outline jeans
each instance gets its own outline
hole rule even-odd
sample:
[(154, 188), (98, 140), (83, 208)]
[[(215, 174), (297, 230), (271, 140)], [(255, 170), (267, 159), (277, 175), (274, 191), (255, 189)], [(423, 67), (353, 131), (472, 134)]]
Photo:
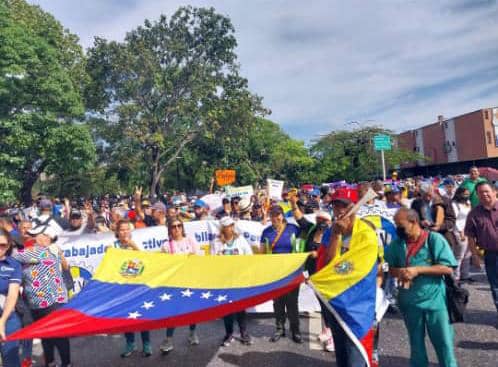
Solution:
[(454, 233), (457, 241), (455, 248), (453, 250), (455, 257), (457, 261), (458, 265), (454, 272), (455, 279), (457, 280), (469, 278), (470, 258), (470, 252), (468, 249), (468, 240), (466, 239), (462, 241), (459, 233)]
[[(166, 337), (171, 338), (172, 336), (173, 338), (174, 332), (176, 328), (168, 328), (166, 331)], [(196, 330), (196, 324), (193, 324), (189, 326), (190, 331), (192, 332)]]
[(356, 346), (347, 335), (334, 316), (328, 309), (324, 308), (322, 311), (329, 314), (326, 317), (324, 313), (324, 318), (328, 319), (335, 347), (336, 362), (337, 367), (366, 367), (367, 365), (362, 355)]
[(21, 351), (21, 355), (23, 360), (26, 359), (31, 359), (32, 357), (33, 340), (31, 339), (24, 339), (20, 341)]
[[(139, 334), (141, 334), (142, 343), (144, 346), (150, 344), (150, 332), (148, 331), (143, 331)], [(127, 345), (133, 345), (135, 342), (135, 333), (130, 333), (125, 333), (125, 337)]]
[(494, 252), (486, 251), (484, 259), (485, 263), (485, 268), (489, 284), (490, 284), (491, 291), (494, 303), (498, 312), (498, 253)]
[[(2, 362), (4, 367), (20, 367), (19, 348), (19, 341), (8, 341), (10, 342), (0, 343), (0, 351)], [(6, 322), (6, 334), (8, 335), (20, 329), (21, 327), (21, 322), (15, 311), (9, 317)]]
[(246, 334), (247, 330), (247, 314), (245, 310), (243, 310), (243, 311), (231, 314), (228, 315), (223, 318), (225, 327), (226, 335), (232, 335), (234, 331), (234, 323), (235, 319), (236, 319), (239, 326), (241, 337), (242, 337)]
[(299, 287), (295, 287), (297, 288), (284, 295), (274, 300), (274, 309), (276, 320), (276, 324), (277, 332), (285, 332), (286, 315), (289, 319), (290, 325), (290, 329), (293, 334), (300, 334), (299, 320), (298, 305)]
[[(51, 365), (55, 363), (55, 349), (57, 348), (60, 356), (61, 362), (61, 366), (65, 367), (71, 364), (70, 349), (70, 345), (69, 338), (47, 338), (42, 340), (42, 348), (44, 353), (46, 366)], [(31, 311), (34, 322), (46, 316), (57, 309), (62, 305), (57, 303), (52, 305), (47, 308), (41, 309), (32, 309)]]

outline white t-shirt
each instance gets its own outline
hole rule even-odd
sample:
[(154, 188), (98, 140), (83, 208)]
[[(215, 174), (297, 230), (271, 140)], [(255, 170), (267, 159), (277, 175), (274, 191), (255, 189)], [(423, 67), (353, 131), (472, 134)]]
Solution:
[(233, 240), (226, 243), (221, 243), (218, 239), (215, 244), (216, 254), (219, 255), (252, 255), (253, 253), (251, 248), (247, 241), (244, 237), (239, 235), (238, 237)]
[(455, 227), (458, 232), (463, 232), (465, 227), (466, 220), (471, 208), (470, 204), (468, 205), (463, 204), (454, 202), (452, 202), (453, 209), (455, 213), (456, 217)]

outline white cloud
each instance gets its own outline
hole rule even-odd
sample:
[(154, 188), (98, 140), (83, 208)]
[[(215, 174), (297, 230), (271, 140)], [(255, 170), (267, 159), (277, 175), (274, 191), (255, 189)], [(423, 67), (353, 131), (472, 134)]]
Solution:
[[(243, 74), (249, 79), (251, 90), (264, 97), (265, 105), (273, 111), (271, 118), (297, 138), (308, 139), (336, 128), (345, 128), (347, 121), (373, 119), (397, 131), (435, 121), (438, 113), (449, 117), (481, 108), (498, 105), (498, 9), (496, 1), (413, 1), (409, 2), (375, 1), (229, 1), (190, 1), (193, 6), (212, 6), (232, 19), (239, 45), (238, 52)], [(54, 15), (68, 28), (79, 35), (84, 46), (91, 46), (94, 35), (120, 40), (126, 32), (141, 24), (145, 18), (154, 19), (163, 13), (169, 16), (183, 3), (174, 1), (90, 0), (84, 2), (64, 0), (33, 0)]]

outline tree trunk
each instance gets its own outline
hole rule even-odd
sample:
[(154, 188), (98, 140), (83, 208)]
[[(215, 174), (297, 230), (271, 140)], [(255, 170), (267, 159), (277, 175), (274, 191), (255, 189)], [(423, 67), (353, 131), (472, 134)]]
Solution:
[(159, 181), (161, 172), (160, 173), (159, 164), (160, 156), (159, 152), (157, 148), (153, 148), (152, 151), (152, 165), (150, 171), (150, 195), (153, 196), (159, 197), (160, 195)]
[(31, 206), (33, 201), (32, 196), (32, 189), (37, 180), (40, 174), (36, 173), (30, 173), (26, 175), (25, 174), (22, 186), (20, 192), (20, 198), (23, 204), (27, 207)]

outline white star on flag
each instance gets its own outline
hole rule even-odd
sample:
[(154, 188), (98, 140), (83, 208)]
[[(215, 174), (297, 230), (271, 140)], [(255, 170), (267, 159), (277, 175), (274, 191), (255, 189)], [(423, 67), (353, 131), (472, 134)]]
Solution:
[(221, 295), (217, 297), (216, 300), (218, 302), (222, 302), (227, 300), (227, 296), (226, 295), (222, 296)]
[(172, 295), (170, 294), (164, 293), (161, 295), (160, 296), (161, 301), (167, 301), (171, 300)]
[(154, 302), (152, 301), (150, 302), (144, 301), (143, 305), (140, 307), (143, 308), (147, 310), (149, 310), (151, 308), (155, 307)]
[(194, 292), (193, 292), (189, 289), (185, 289), (187, 290), (180, 292), (182, 293), (182, 297), (191, 297)]
[(201, 296), (202, 299), (209, 299), (212, 295), (210, 291), (206, 292), (203, 292)]
[(139, 312), (135, 311), (136, 312), (129, 313), (128, 316), (129, 319), (137, 319), (142, 316)]

